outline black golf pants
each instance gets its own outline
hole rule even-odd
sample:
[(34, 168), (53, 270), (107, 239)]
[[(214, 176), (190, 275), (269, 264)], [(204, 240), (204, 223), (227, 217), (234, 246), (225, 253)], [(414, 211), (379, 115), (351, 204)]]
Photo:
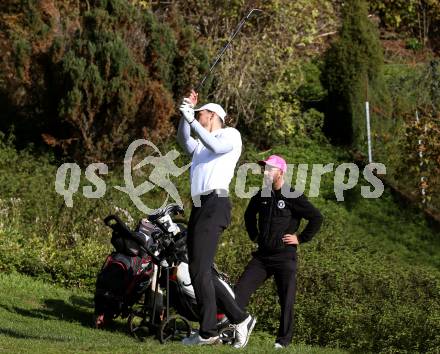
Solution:
[(279, 329), (276, 341), (284, 346), (290, 344), (293, 334), (293, 308), (295, 300), (296, 286), (296, 253), (284, 252), (286, 253), (279, 253), (266, 256), (255, 254), (244, 270), (235, 287), (235, 294), (237, 302), (243, 310), (248, 304), (251, 296), (263, 283), (267, 279), (271, 276), (274, 276), (281, 308)]
[(188, 248), (189, 268), (191, 279), (195, 294), (200, 316), (200, 329), (199, 333), (202, 337), (207, 338), (218, 335), (217, 326), (217, 303), (221, 309), (232, 323), (240, 323), (247, 317), (247, 313), (241, 309), (233, 298), (213, 273), (212, 268), (218, 244), (221, 234), (230, 223), (231, 215), (231, 204), (229, 198), (212, 193), (201, 198), (201, 207), (193, 206), (189, 220), (187, 244)]

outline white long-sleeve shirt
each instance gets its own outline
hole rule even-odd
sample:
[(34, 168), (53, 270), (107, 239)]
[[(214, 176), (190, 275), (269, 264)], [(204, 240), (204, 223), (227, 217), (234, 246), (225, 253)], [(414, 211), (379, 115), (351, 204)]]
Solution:
[[(192, 155), (192, 163), (190, 172), (191, 184), (191, 195), (194, 197), (215, 189), (229, 190), (229, 185), (232, 179), (236, 165), (241, 154), (242, 146), (241, 134), (235, 128), (229, 127), (209, 132), (196, 121), (189, 125), (184, 118), (181, 118), (177, 135), (178, 141), (188, 155)], [(195, 140), (190, 134), (192, 128), (199, 138)]]

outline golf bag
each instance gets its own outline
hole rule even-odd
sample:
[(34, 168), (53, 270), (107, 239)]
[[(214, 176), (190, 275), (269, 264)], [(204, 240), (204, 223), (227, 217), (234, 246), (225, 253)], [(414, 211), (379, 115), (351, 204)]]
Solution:
[(153, 225), (143, 218), (135, 231), (131, 232), (125, 224), (116, 216), (111, 215), (104, 220), (105, 224), (113, 229), (111, 242), (115, 249), (115, 251), (108, 255), (97, 277), (95, 295), (94, 299), (95, 305), (95, 326), (99, 328), (103, 326), (111, 320), (119, 316), (124, 318), (128, 316), (130, 307), (139, 300), (143, 293), (150, 287), (153, 270), (153, 265), (152, 258), (148, 253), (148, 249), (152, 244), (152, 234), (159, 231)]
[[(164, 292), (169, 304), (181, 316), (191, 321), (199, 321), (197, 305), (189, 274), (186, 241), (187, 235), (185, 226), (174, 222), (170, 217), (184, 211), (178, 205), (172, 204), (141, 220), (133, 232), (116, 216), (112, 215), (107, 217), (104, 221), (106, 225), (113, 228), (111, 242), (115, 249), (107, 258), (97, 277), (95, 296), (95, 327), (100, 328), (113, 319), (119, 316), (123, 318), (128, 317), (129, 326), (134, 333), (138, 327), (133, 324), (133, 319), (140, 316), (142, 325), (146, 324), (150, 315), (151, 327), (156, 326), (152, 317), (152, 312), (161, 313), (165, 302), (163, 298)], [(231, 295), (235, 297), (232, 288), (224, 274), (218, 271), (214, 267), (213, 272)], [(217, 314), (219, 328), (229, 323), (223, 314)], [(134, 311), (133, 305), (139, 302), (144, 294), (142, 311)], [(157, 282), (154, 274), (158, 275)]]
[[(177, 313), (191, 321), (196, 322), (200, 320), (198, 313), (197, 303), (191, 281), (189, 273), (188, 263), (182, 261), (177, 267), (176, 271), (170, 278), (170, 298), (172, 307), (177, 311)], [(227, 277), (222, 273), (220, 273), (214, 266), (213, 271), (213, 275), (218, 277), (221, 283), (234, 299), (235, 295)], [(219, 328), (229, 322), (219, 307), (217, 315), (217, 324)]]

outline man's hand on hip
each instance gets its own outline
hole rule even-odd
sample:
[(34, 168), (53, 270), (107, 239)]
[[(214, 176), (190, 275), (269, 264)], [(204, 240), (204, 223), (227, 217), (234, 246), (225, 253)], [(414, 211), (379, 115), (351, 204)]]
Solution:
[(285, 234), (282, 239), (285, 244), (290, 245), (298, 245), (299, 243), (298, 238), (296, 234)]

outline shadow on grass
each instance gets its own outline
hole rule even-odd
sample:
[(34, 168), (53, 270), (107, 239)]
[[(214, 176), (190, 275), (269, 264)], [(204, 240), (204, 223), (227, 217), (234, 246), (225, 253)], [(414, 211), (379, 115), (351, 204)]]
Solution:
[(92, 298), (88, 298), (79, 296), (72, 295), (69, 299), (72, 304), (75, 305), (92, 309), (94, 308), (94, 302)]
[(69, 340), (67, 339), (53, 336), (41, 335), (36, 336), (23, 333), (7, 328), (0, 328), (0, 334), (19, 339), (27, 339), (46, 340), (50, 341), (65, 342)]
[[(89, 299), (76, 296), (72, 296), (70, 299), (71, 303), (58, 299), (46, 299), (41, 308), (35, 309), (26, 309), (14, 306), (8, 306), (0, 305), (0, 307), (10, 312), (15, 313), (21, 316), (39, 319), (50, 320), (59, 320), (69, 322), (75, 322), (80, 324), (85, 327), (92, 328), (94, 327), (93, 309), (93, 301)], [(126, 326), (124, 324), (113, 321), (103, 330), (123, 332), (127, 332)]]

